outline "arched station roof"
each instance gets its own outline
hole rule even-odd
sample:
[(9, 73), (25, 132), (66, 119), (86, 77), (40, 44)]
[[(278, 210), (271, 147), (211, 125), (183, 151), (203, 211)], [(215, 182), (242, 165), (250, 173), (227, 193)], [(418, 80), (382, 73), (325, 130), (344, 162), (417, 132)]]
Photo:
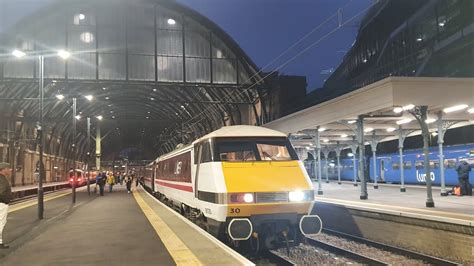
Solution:
[[(189, 142), (225, 124), (255, 124), (259, 116), (259, 97), (257, 87), (248, 88), (253, 84), (260, 82), (257, 67), (231, 37), (210, 20), (194, 11), (174, 1), (146, 0), (131, 1), (121, 0), (96, 1), (92, 0), (69, 0), (56, 2), (22, 20), (0, 37), (2, 56), (0, 62), (0, 97), (3, 124), (17, 121), (32, 125), (37, 121), (39, 104), (38, 98), (39, 54), (44, 56), (44, 84), (45, 102), (44, 115), (49, 139), (57, 139), (58, 143), (70, 139), (72, 114), (71, 99), (78, 98), (77, 111), (83, 117), (91, 117), (94, 123), (101, 123), (102, 132), (107, 135), (104, 141), (104, 149), (117, 152), (121, 148), (139, 146), (153, 156), (172, 150), (179, 142)], [(85, 145), (85, 127), (79, 122), (78, 129), (81, 143)], [(71, 55), (66, 61), (56, 55), (59, 50), (69, 51)], [(16, 49), (26, 53), (21, 59), (10, 54)], [(93, 95), (94, 99), (89, 102), (83, 98), (87, 95)], [(60, 101), (55, 96), (60, 94), (66, 97)], [(98, 115), (103, 117), (102, 121), (95, 121)]]

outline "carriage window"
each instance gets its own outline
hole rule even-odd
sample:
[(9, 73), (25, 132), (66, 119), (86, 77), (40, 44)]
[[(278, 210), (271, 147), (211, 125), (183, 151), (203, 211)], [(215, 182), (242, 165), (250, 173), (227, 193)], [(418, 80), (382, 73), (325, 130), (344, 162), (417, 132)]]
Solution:
[(256, 161), (256, 158), (254, 150), (253, 144), (249, 142), (220, 142), (218, 146), (218, 154), (220, 161), (227, 161), (231, 162), (240, 161)]
[(430, 163), (430, 168), (435, 169), (439, 168), (439, 161), (437, 160), (431, 160)]
[(275, 161), (287, 160), (291, 160), (291, 157), (285, 143), (277, 143), (271, 144), (257, 143), (257, 148), (259, 152), (260, 156), (262, 160)]
[(201, 163), (203, 163), (212, 161), (212, 157), (211, 152), (210, 143), (206, 141), (207, 142), (202, 143), (201, 148), (202, 146)]
[(400, 169), (400, 164), (398, 163), (392, 163), (392, 168), (393, 170), (397, 170)]
[(445, 159), (444, 162), (444, 166), (447, 168), (455, 168), (456, 164), (456, 159)]
[(416, 161), (415, 166), (416, 169), (423, 169), (424, 167), (424, 161)]
[(411, 168), (412, 170), (412, 162), (410, 161), (406, 161), (408, 162), (404, 162), (404, 169), (410, 170)]

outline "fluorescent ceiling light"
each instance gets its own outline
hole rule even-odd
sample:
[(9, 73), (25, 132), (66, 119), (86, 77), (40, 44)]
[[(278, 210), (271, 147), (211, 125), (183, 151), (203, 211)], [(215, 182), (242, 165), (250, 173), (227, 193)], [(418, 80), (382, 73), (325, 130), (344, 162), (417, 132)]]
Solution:
[(449, 113), (462, 110), (468, 107), (468, 105), (466, 104), (461, 104), (459, 105), (453, 106), (446, 108), (445, 108), (442, 110), (446, 113)]
[(356, 123), (356, 120), (351, 120), (347, 122), (348, 124), (352, 124)]
[(425, 120), (426, 124), (429, 124), (434, 122), (438, 120), (434, 118), (429, 118)]
[(339, 137), (344, 138), (348, 137), (348, 135), (347, 134), (343, 134)]
[(174, 19), (170, 18), (167, 20), (167, 23), (170, 25), (175, 25), (176, 23), (176, 21)]
[(407, 119), (403, 119), (396, 122), (396, 124), (400, 125), (404, 124), (409, 123), (413, 120), (412, 119), (406, 118)]
[(468, 113), (473, 114), (474, 114), (474, 108), (470, 108), (469, 110), (468, 108)]
[(79, 119), (80, 121), (81, 117), (80, 115), (76, 115), (75, 117), (78, 121)]
[(403, 108), (401, 107), (396, 107), (392, 110), (396, 113), (400, 113), (403, 112)]
[(365, 132), (370, 132), (374, 130), (373, 128), (367, 127), (369, 128), (365, 128), (364, 131)]
[(62, 100), (66, 97), (63, 96), (65, 95), (60, 94), (56, 95), (56, 98), (60, 100)]
[(70, 57), (70, 53), (67, 51), (63, 50), (59, 50), (57, 53), (57, 55), (64, 59), (68, 59)]
[(103, 118), (103, 116), (101, 115), (95, 117), (99, 120), (102, 120)]
[(19, 58), (20, 58), (26, 55), (27, 54), (22, 51), (15, 49), (11, 54), (16, 57)]
[(325, 128), (321, 127), (323, 128), (319, 128), (318, 131), (321, 132), (325, 131), (327, 129)]
[(329, 143), (329, 139), (323, 139), (323, 142), (327, 143), (328, 141)]
[(93, 100), (93, 96), (91, 95), (85, 95), (87, 96), (83, 96), (89, 101), (92, 101)]
[(396, 128), (390, 127), (385, 130), (388, 132), (393, 132), (397, 129)]

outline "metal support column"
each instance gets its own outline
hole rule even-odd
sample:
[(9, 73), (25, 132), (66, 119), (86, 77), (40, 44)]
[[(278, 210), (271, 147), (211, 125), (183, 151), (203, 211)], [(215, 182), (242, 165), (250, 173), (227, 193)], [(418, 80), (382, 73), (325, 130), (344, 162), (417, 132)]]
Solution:
[(316, 138), (315, 136), (316, 142), (316, 154), (317, 158), (318, 178), (318, 195), (322, 195), (323, 194), (321, 181), (322, 177), (321, 172), (321, 148), (319, 126), (316, 129)]
[(91, 135), (90, 137), (91, 122), (90, 117), (87, 117), (87, 147), (86, 158), (87, 182), (87, 190), (89, 197), (90, 195), (90, 154), (90, 141)]
[(399, 136), (398, 143), (399, 155), (399, 159), (400, 179), (401, 184), (400, 191), (401, 192), (406, 192), (406, 189), (404, 185), (404, 172), (403, 153), (403, 146), (406, 135), (405, 135), (401, 125), (400, 125), (398, 130)]
[(329, 183), (328, 172), (328, 163), (330, 150), (326, 149), (324, 149), (323, 152), (323, 154), (325, 158), (325, 173), (326, 183)]
[(364, 118), (360, 115), (357, 120), (358, 137), (359, 147), (359, 169), (361, 185), (361, 189), (360, 200), (364, 200), (368, 199), (367, 186), (367, 181), (365, 175), (365, 149), (364, 128)]
[(72, 116), (73, 122), (73, 135), (72, 139), (73, 141), (72, 145), (73, 153), (73, 173), (72, 192), (72, 203), (76, 203), (76, 181), (77, 183), (76, 170), (77, 167), (76, 162), (76, 120), (77, 104), (77, 100), (74, 96), (73, 101), (73, 118)]
[[(43, 160), (44, 139), (43, 128), (43, 120), (44, 98), (44, 58), (41, 54), (38, 58), (39, 60), (39, 95), (40, 101), (39, 105), (40, 107), (38, 128), (39, 140), (39, 154), (40, 168), (38, 184), (38, 219), (43, 219), (44, 207), (44, 199), (43, 182), (43, 178), (45, 178), (45, 172)], [(13, 170), (16, 171), (16, 169)]]
[(431, 208), (435, 206), (432, 195), (432, 186), (431, 171), (429, 161), (429, 139), (430, 135), (428, 127), (426, 123), (428, 106), (418, 106), (413, 110), (409, 112), (416, 118), (421, 128), (423, 139), (423, 147), (424, 161), (425, 177), (427, 192), (426, 206)]
[(337, 146), (335, 150), (337, 159), (337, 166), (338, 178), (338, 182), (339, 186), (341, 184), (341, 180), (340, 165), (340, 154), (342, 149), (341, 148), (339, 145), (339, 142), (337, 142)]
[(353, 184), (354, 186), (358, 186), (357, 181), (357, 169), (356, 165), (357, 147), (357, 142), (355, 141), (355, 137), (353, 137), (353, 142), (351, 146), (351, 150), (353, 155)]
[(372, 149), (373, 159), (373, 171), (374, 185), (374, 189), (378, 189), (378, 185), (377, 182), (378, 178), (377, 175), (376, 152), (378, 142), (375, 136), (375, 129), (372, 134), (371, 148)]
[(101, 134), (100, 123), (96, 123), (96, 139), (95, 137), (96, 145), (96, 170), (99, 171), (100, 171), (101, 167)]

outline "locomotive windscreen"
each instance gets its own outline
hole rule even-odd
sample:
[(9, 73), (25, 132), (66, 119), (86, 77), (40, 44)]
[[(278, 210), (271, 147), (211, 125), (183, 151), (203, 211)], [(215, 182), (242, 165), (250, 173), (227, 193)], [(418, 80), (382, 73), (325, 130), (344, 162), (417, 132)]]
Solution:
[(227, 138), (223, 139), (215, 139), (215, 147), (216, 161), (242, 162), (243, 161), (283, 161), (298, 160), (296, 153), (290, 143), (286, 138)]

